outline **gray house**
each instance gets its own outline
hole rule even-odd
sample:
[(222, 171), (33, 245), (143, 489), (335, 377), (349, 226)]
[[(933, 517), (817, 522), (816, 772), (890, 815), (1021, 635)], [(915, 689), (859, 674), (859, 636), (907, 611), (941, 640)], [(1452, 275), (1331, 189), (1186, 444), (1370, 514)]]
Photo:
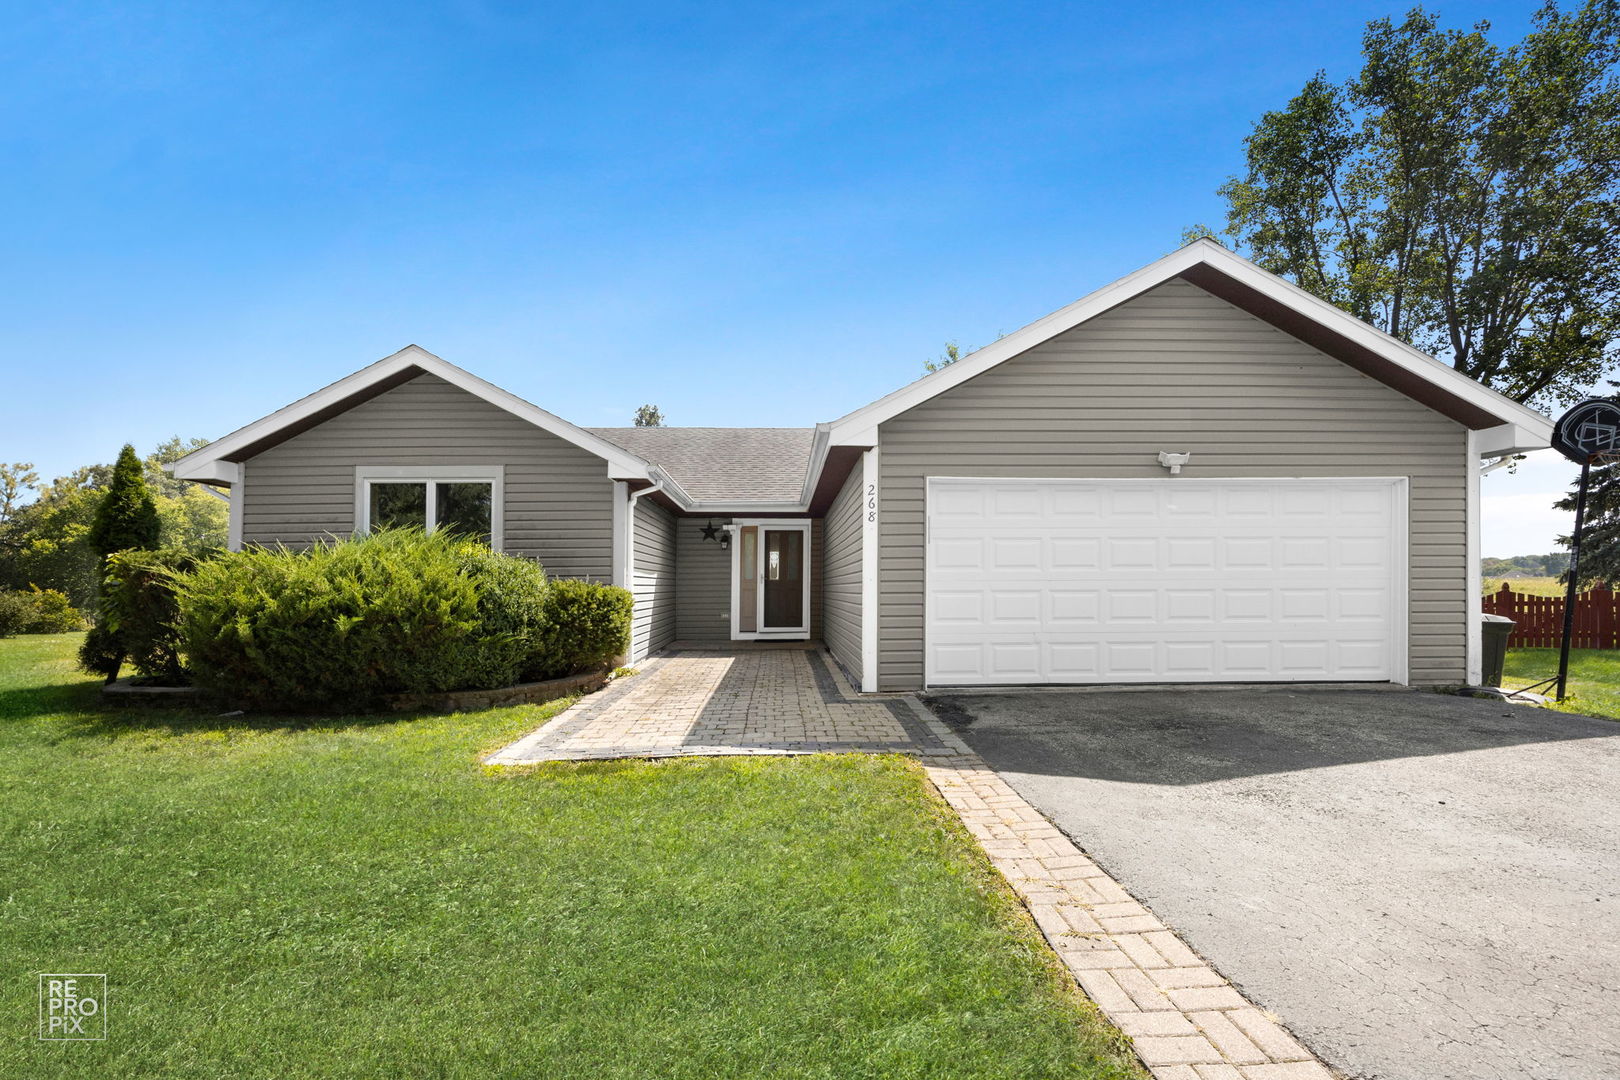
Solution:
[(540, 560), (551, 574), (623, 583), (636, 594), (633, 659), (671, 644), (820, 639), (866, 692), (948, 685), (1165, 682), (1362, 681), (1433, 684), (1479, 679), (1479, 475), (1494, 459), (1547, 446), (1551, 422), (1208, 241), (1196, 242), (890, 395), (815, 429), (580, 428), (412, 345), (176, 462), (173, 475), (230, 489), (232, 544), (304, 544), (396, 521), (484, 533), (498, 549)]

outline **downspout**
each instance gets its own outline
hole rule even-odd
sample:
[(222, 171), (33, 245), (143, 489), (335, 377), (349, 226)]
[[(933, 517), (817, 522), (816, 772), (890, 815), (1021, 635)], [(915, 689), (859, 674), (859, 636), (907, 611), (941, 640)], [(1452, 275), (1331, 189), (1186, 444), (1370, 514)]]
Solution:
[[(662, 470), (653, 467), (648, 470), (653, 482), (651, 486), (630, 492), (628, 496), (628, 513), (626, 517), (625, 555), (624, 562), (625, 572), (624, 587), (630, 590), (634, 600), (634, 568), (635, 562), (634, 549), (636, 505), (641, 497), (665, 490), (666, 477)], [(632, 663), (639, 658), (633, 656), (634, 645), (632, 641), (630, 659)]]

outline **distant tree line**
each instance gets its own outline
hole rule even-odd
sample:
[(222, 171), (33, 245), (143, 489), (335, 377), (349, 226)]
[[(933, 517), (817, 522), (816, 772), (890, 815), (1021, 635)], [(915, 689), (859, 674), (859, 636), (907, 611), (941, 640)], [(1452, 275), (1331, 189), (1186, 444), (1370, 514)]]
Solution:
[[(92, 611), (99, 588), (102, 562), (96, 531), (97, 513), (113, 485), (116, 471), (112, 463), (89, 464), (45, 483), (30, 463), (0, 463), (0, 590), (59, 590), (79, 609)], [(192, 482), (176, 481), (163, 471), (164, 466), (209, 441), (172, 437), (142, 457), (131, 452), (122, 463), (125, 473), (140, 473), (149, 492), (159, 532), (154, 545), (199, 551), (226, 544), (228, 525), (228, 504)], [(99, 545), (106, 547), (108, 537), (100, 536)]]
[(1568, 570), (1570, 555), (1566, 552), (1543, 555), (1527, 555), (1504, 558), (1483, 558), (1481, 562), (1482, 577), (1493, 578), (1560, 577)]

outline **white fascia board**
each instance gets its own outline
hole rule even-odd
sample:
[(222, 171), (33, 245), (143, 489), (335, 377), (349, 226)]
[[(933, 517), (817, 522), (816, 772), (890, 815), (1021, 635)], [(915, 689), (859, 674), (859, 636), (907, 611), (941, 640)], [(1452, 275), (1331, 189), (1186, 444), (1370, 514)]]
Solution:
[(695, 513), (724, 514), (736, 516), (743, 516), (756, 513), (786, 513), (803, 514), (808, 512), (808, 505), (803, 502), (754, 502), (730, 500), (709, 500), (707, 501), (694, 501), (682, 508)]
[(1466, 402), (1549, 440), (1553, 423), (1548, 418), (1472, 380), (1458, 371), (1360, 320), (1207, 239), (1200, 239), (949, 365), (829, 424), (832, 445), (870, 445), (877, 425), (1131, 299), (1198, 265), (1205, 264), (1310, 318)]
[(1537, 431), (1530, 430), (1523, 425), (1511, 423), (1474, 432), (1474, 446), (1476, 454), (1481, 457), (1498, 457), (1512, 454), (1527, 453), (1547, 448), (1550, 443), (1550, 431), (1544, 435)]
[(416, 367), (606, 460), (611, 477), (622, 479), (647, 478), (648, 462), (418, 347), (413, 344), (275, 412), (237, 430), (174, 462), (174, 476), (188, 478), (191, 470), (222, 459), (408, 368)]

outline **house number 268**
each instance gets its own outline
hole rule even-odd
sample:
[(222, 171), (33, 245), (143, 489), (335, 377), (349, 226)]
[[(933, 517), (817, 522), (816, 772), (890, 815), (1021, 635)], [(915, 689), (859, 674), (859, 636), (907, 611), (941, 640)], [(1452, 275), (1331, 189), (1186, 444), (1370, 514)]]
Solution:
[(867, 522), (871, 523), (876, 521), (877, 514), (876, 487), (875, 483), (867, 485), (867, 498), (866, 502), (867, 512)]

